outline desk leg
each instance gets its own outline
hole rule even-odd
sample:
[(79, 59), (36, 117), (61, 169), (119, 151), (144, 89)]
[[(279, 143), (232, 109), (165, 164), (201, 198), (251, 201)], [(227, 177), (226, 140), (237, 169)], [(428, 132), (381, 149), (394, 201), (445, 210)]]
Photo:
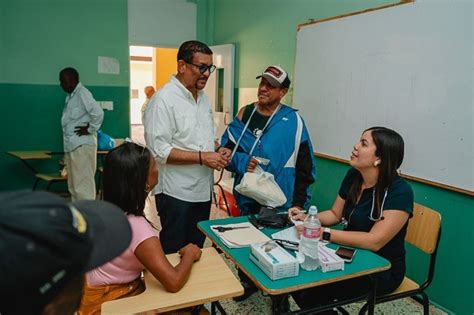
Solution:
[(220, 314), (225, 315), (227, 314), (220, 303), (218, 302), (220, 301), (214, 301), (216, 302), (211, 302), (211, 315), (213, 315), (217, 314), (216, 311), (216, 307), (218, 311), (219, 309)]
[(368, 302), (368, 313), (369, 315), (373, 315), (374, 314), (375, 302), (376, 298), (377, 280), (375, 276), (370, 276), (371, 281), (372, 285), (371, 284), (372, 289), (369, 293)]
[(25, 166), (35, 175), (38, 173), (37, 170), (34, 169), (26, 160), (20, 159)]
[(289, 310), (289, 300), (288, 302), (289, 295), (287, 294), (282, 294), (284, 295), (271, 296), (272, 304), (272, 313), (273, 315), (287, 313)]
[(36, 190), (38, 184), (40, 180), (38, 177), (35, 181), (32, 191), (33, 189), (33, 191)]

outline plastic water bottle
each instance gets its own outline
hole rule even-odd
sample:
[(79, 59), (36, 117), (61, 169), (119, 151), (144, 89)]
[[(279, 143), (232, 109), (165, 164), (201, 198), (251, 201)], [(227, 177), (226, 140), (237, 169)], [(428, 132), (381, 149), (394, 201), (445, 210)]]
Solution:
[(313, 205), (309, 208), (308, 215), (303, 223), (304, 231), (302, 235), (299, 247), (300, 252), (304, 255), (304, 260), (301, 264), (302, 268), (309, 271), (317, 269), (319, 266), (318, 249), (318, 245), (320, 237), (321, 231), (321, 225), (320, 221), (318, 217), (318, 212), (317, 207)]

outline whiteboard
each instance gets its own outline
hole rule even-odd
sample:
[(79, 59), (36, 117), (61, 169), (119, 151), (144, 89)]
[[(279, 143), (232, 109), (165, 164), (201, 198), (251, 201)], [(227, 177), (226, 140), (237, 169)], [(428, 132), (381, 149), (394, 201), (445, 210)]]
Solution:
[(358, 140), (363, 130), (372, 126), (386, 126), (399, 132), (405, 140), (405, 157), (400, 171), (405, 174), (474, 192), (473, 74), (474, 67), (473, 40), (473, 1), (423, 0), (415, 2), (303, 26), (297, 33), (297, 43), (293, 102), (304, 118), (315, 144), (316, 152), (348, 160), (353, 146)]

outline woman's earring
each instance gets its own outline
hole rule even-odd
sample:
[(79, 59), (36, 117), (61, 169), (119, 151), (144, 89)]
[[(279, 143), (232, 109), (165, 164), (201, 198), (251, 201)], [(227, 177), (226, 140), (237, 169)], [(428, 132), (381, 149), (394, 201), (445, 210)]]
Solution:
[(375, 167), (381, 164), (381, 161), (380, 160), (376, 160), (374, 163), (374, 165)]
[(150, 185), (147, 183), (146, 182), (145, 189), (144, 191), (146, 191), (144, 192), (148, 194), (149, 193), (151, 189), (150, 190)]

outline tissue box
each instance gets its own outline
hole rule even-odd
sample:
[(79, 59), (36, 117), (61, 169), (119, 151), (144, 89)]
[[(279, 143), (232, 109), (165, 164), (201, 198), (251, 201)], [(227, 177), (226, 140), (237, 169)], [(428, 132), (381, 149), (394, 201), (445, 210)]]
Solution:
[(298, 260), (277, 244), (273, 242), (270, 244), (273, 248), (269, 251), (265, 251), (265, 243), (256, 243), (250, 245), (250, 254), (249, 258), (272, 280), (276, 280), (289, 277), (297, 276), (299, 273), (299, 265)]
[(340, 257), (335, 254), (335, 251), (325, 246), (319, 246), (319, 258), (321, 269), (324, 272), (332, 271), (337, 270), (344, 270), (344, 262)]

